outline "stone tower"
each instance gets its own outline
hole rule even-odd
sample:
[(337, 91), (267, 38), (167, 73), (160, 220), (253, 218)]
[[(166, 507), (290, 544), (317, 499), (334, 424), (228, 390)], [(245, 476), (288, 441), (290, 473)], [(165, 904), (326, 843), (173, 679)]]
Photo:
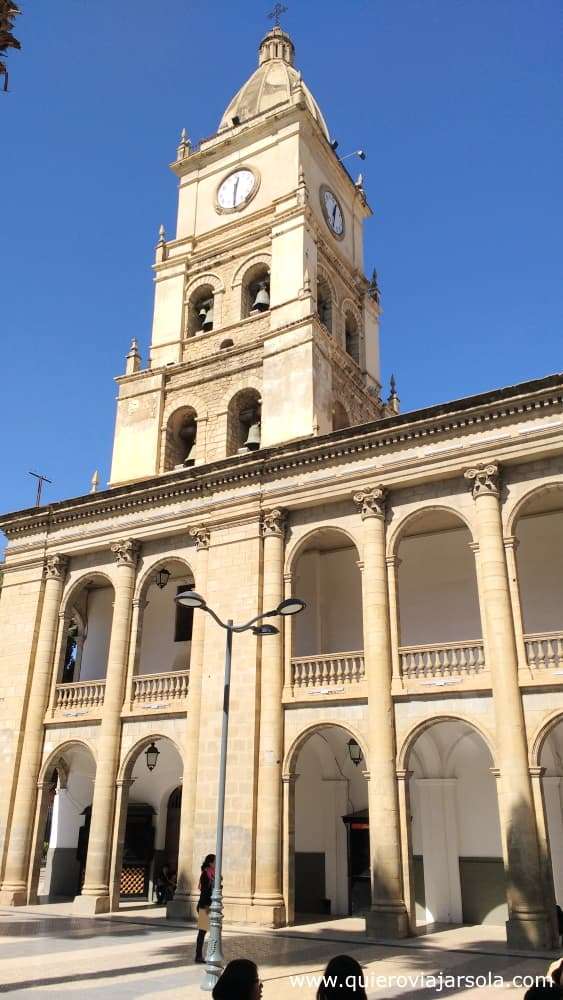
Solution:
[(214, 135), (193, 148), (184, 131), (171, 169), (180, 180), (176, 238), (167, 240), (162, 227), (156, 249), (154, 318), (148, 367), (144, 369), (135, 343), (127, 358), (126, 374), (118, 378), (119, 394), (111, 480), (112, 486), (170, 471), (178, 466), (208, 463), (245, 450), (253, 450), (312, 435), (321, 435), (385, 415), (380, 398), (377, 294), (363, 274), (363, 222), (371, 213), (360, 181), (355, 183), (334, 151), (322, 112), (294, 64), (294, 44), (278, 25), (266, 34), (259, 47), (259, 66), (229, 104)]

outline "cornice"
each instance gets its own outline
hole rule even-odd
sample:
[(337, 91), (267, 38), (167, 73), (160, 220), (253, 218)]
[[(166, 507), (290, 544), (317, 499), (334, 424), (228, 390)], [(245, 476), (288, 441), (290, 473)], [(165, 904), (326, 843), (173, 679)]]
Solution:
[[(556, 375), (412, 412), (381, 419), (316, 438), (310, 437), (262, 450), (258, 453), (228, 458), (207, 465), (170, 473), (49, 505), (6, 514), (0, 518), (0, 527), (10, 539), (55, 528), (65, 524), (114, 515), (133, 514), (148, 506), (185, 497), (209, 497), (219, 488), (252, 481), (259, 482), (270, 476), (308, 466), (318, 466), (347, 456), (381, 452), (406, 442), (436, 438), (452, 432), (492, 424), (496, 421), (539, 410), (560, 409), (563, 405), (563, 374)], [(385, 470), (386, 477), (393, 470), (420, 469), (421, 463), (429, 467), (450, 458), (460, 450), (457, 446), (432, 456), (417, 457), (406, 461), (400, 458)], [(458, 461), (460, 476), (467, 465), (470, 454), (487, 453), (488, 444), (482, 441), (461, 453), (463, 468)], [(546, 437), (546, 427), (526, 435), (526, 442)], [(508, 439), (499, 445), (498, 440), (491, 444), (497, 451), (505, 444), (522, 444)]]

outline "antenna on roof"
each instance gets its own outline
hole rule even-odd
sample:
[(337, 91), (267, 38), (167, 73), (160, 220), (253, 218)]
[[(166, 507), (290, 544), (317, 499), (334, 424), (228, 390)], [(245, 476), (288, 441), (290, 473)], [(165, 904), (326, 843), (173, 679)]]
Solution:
[(46, 483), (52, 484), (52, 481), (45, 476), (41, 474), (34, 472), (29, 472), (29, 475), (37, 479), (37, 488), (35, 506), (39, 507), (41, 504), (41, 500), (43, 488), (43, 484)]

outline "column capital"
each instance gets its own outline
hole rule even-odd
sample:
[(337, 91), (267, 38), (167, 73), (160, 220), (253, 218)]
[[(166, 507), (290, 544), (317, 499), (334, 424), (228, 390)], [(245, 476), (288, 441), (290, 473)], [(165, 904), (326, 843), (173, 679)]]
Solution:
[(386, 556), (386, 564), (389, 568), (393, 568), (398, 569), (401, 564), (402, 560), (395, 554)]
[(498, 497), (500, 494), (500, 468), (498, 462), (489, 462), (491, 463), (477, 465), (466, 470), (463, 477), (470, 482), (474, 501), (480, 496), (485, 495), (490, 495)]
[(397, 769), (396, 773), (398, 781), (408, 782), (414, 772), (407, 768), (403, 769)]
[(51, 579), (61, 581), (65, 579), (69, 563), (69, 557), (58, 553), (47, 557), (45, 563), (45, 574), (47, 579)]
[[(546, 770), (546, 766), (532, 766), (529, 768), (530, 776), (533, 778), (540, 778), (544, 777)], [(558, 782), (561, 779), (557, 778)]]
[(504, 536), (504, 545), (507, 550), (513, 549), (514, 551), (519, 547), (520, 541), (516, 535), (512, 535), (510, 536)]
[(140, 544), (137, 540), (129, 538), (119, 540), (111, 544), (111, 553), (115, 556), (118, 566), (123, 566), (136, 567), (138, 557), (140, 550)]
[(209, 547), (210, 541), (210, 532), (208, 528), (204, 526), (197, 526), (190, 528), (189, 534), (193, 540), (198, 551), (210, 548)]
[(353, 494), (353, 501), (360, 510), (362, 520), (373, 517), (381, 519), (385, 519), (387, 496), (388, 498), (388, 490), (382, 485), (378, 485), (374, 487), (367, 487), (358, 491)]
[(273, 536), (284, 537), (287, 521), (287, 513), (284, 509), (276, 508), (262, 512), (261, 521), (262, 532), (264, 536)]

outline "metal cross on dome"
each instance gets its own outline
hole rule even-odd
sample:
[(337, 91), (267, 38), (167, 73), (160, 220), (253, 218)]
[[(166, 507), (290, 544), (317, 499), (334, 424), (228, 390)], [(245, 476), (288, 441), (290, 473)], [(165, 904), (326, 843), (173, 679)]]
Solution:
[(280, 28), (280, 21), (281, 15), (287, 12), (288, 8), (279, 2), (275, 4), (273, 9), (267, 16), (269, 18), (274, 20), (274, 25)]

